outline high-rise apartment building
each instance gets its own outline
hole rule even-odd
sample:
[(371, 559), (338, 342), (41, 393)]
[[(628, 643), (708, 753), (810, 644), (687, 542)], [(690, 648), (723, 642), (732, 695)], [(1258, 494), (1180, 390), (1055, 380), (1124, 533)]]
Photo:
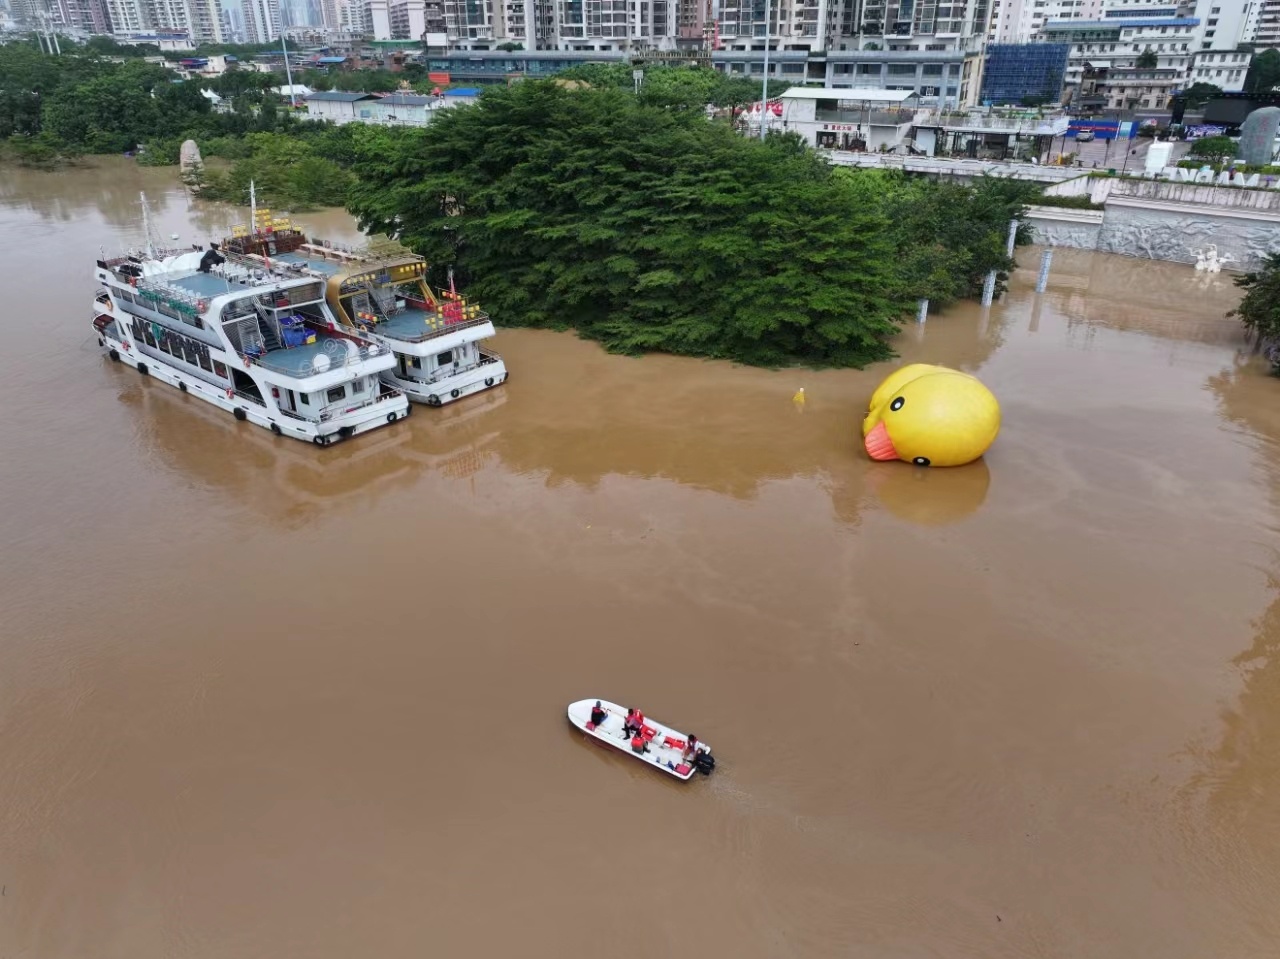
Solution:
[(80, 15), (92, 24), (92, 32), (111, 32), (118, 35), (152, 32), (186, 33), (194, 43), (223, 43), (226, 38), (221, 0), (57, 0), (67, 6), (83, 11)]
[(1258, 49), (1276, 48), (1280, 47), (1280, 0), (1260, 0), (1256, 23), (1256, 31), (1254, 35), (1254, 41)]
[(241, 0), (241, 9), (244, 22), (244, 30), (247, 43), (269, 43), (279, 38), (282, 26), (279, 6), (277, 0)]
[(427, 31), (426, 12), (426, 0), (391, 0), (388, 11), (390, 26), (391, 39), (420, 40)]
[(195, 43), (225, 43), (224, 23), (221, 0), (186, 0), (187, 30), (190, 39)]

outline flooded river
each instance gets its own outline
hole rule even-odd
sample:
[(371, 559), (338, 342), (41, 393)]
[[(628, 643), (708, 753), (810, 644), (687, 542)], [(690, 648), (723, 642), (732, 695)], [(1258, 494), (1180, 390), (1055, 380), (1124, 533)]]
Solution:
[[(92, 259), (140, 238), (137, 191), (146, 189), (166, 237), (216, 239), (240, 216), (227, 208), (191, 209), (169, 171), (140, 170), (123, 161), (52, 175), (0, 168), (0, 260), (7, 271), (0, 391), (0, 957), (127, 959), (480, 956), (979, 957), (1117, 959), (1276, 956), (1280, 932), (1280, 389), (1241, 348), (1230, 279), (1168, 265), (1059, 250), (1047, 294), (1033, 294), (1037, 255), (1025, 250), (1011, 293), (987, 315), (970, 303), (906, 329), (896, 345), (904, 360), (955, 364), (980, 375), (1002, 401), (1006, 427), (984, 463), (951, 472), (868, 462), (855, 441), (863, 403), (886, 371), (772, 372), (671, 357), (617, 358), (567, 334), (511, 330), (493, 341), (513, 373), (506, 387), (326, 451), (274, 437), (102, 357), (89, 331)], [(596, 695), (631, 704), (710, 741), (721, 760), (712, 779), (679, 784), (582, 741), (563, 718), (568, 701)], [(298, 218), (320, 236), (354, 237), (349, 218), (331, 212)]]

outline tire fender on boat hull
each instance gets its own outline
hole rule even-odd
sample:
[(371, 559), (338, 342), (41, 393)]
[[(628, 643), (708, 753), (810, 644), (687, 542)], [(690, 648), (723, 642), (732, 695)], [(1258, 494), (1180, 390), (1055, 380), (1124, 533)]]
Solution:
[(242, 407), (236, 407), (233, 411), (233, 415), (236, 420), (241, 421), (247, 420), (247, 412)]

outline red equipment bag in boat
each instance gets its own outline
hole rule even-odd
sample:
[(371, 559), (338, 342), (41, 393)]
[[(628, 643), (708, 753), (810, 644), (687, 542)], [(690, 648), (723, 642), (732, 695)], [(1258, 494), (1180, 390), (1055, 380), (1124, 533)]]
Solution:
[(596, 727), (594, 723), (588, 721), (585, 726), (587, 731), (593, 731)]

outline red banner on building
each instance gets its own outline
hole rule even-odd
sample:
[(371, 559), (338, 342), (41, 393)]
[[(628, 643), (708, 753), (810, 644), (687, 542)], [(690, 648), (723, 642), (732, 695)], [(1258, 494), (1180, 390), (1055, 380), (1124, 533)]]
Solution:
[(449, 72), (430, 72), (428, 75), (428, 79), (430, 83), (448, 85), (451, 81)]

